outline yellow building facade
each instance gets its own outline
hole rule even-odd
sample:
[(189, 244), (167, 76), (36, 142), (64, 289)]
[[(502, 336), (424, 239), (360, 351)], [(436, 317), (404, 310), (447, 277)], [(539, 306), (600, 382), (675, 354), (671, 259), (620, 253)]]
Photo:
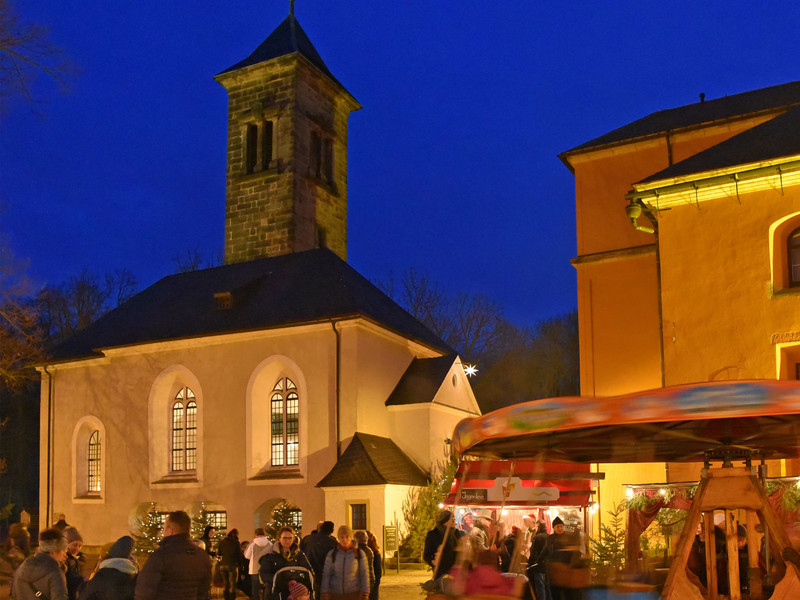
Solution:
[[(800, 233), (800, 145), (795, 141), (800, 133), (800, 83), (795, 82), (653, 113), (560, 155), (575, 177), (577, 256), (572, 260), (577, 272), (582, 395), (611, 396), (667, 386), (722, 380), (797, 379), (800, 348), (800, 251), (793, 248)], [(608, 475), (599, 492), (603, 511), (623, 498), (622, 484), (689, 481), (698, 479), (698, 465), (641, 462), (635, 466), (598, 465)], [(776, 462), (770, 465), (770, 476), (800, 474), (794, 465)]]

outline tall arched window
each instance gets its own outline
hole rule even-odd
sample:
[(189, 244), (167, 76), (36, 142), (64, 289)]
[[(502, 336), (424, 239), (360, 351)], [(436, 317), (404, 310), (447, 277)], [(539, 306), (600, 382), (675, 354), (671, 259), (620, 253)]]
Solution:
[(101, 492), (101, 445), (100, 432), (96, 429), (91, 435), (88, 442), (88, 450), (87, 457), (88, 463), (87, 468), (88, 476), (87, 489), (89, 493), (97, 493)]
[(271, 421), (271, 466), (275, 467), (299, 465), (299, 398), (295, 384), (290, 378), (280, 378), (273, 387), (270, 405)]
[(194, 394), (190, 388), (183, 386), (176, 395), (172, 407), (171, 462), (171, 472), (194, 471), (197, 465), (197, 405)]
[(788, 235), (787, 240), (787, 260), (789, 272), (789, 285), (792, 287), (800, 286), (800, 228), (797, 228)]

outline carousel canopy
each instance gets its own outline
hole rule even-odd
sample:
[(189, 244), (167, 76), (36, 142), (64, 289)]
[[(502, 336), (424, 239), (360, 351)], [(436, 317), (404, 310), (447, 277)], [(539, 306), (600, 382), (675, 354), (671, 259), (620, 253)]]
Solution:
[(657, 462), (702, 461), (707, 453), (736, 456), (756, 453), (768, 458), (800, 457), (800, 381), (754, 381), (719, 382), (671, 387), (615, 397), (566, 397), (533, 401), (504, 408), (476, 418), (466, 419), (458, 423), (453, 436), (454, 448), (462, 455), (490, 458), (535, 458), (539, 460), (585, 462)]

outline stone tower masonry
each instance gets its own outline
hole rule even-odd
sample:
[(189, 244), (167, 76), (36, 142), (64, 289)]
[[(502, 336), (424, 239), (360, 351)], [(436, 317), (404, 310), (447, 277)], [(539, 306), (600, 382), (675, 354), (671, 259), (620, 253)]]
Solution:
[(228, 92), (228, 129), (225, 240), (225, 264), (303, 251), (323, 246), (329, 248), (345, 260), (347, 256), (347, 132), (349, 113), (360, 108), (359, 104), (332, 75), (300, 26), (292, 12), (250, 56), (214, 77)]

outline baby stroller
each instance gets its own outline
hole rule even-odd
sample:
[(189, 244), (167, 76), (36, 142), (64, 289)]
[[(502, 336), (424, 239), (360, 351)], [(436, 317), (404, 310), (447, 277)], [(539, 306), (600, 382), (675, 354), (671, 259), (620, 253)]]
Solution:
[(295, 581), (303, 585), (308, 589), (309, 595), (309, 600), (314, 600), (313, 585), (313, 576), (310, 570), (304, 567), (298, 566), (288, 566), (280, 569), (276, 572), (273, 578), (271, 593), (269, 597), (272, 600), (288, 600), (290, 594), (289, 589), (289, 581)]

